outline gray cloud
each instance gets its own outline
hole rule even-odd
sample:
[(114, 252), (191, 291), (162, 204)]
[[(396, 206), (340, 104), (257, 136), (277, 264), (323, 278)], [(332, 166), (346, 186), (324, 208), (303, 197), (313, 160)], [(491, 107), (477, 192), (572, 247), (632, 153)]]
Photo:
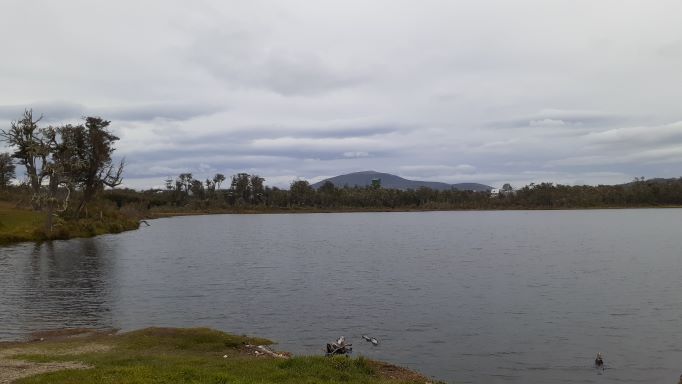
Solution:
[(204, 32), (191, 45), (187, 51), (189, 61), (204, 69), (217, 80), (233, 86), (248, 88), (257, 88), (271, 91), (286, 96), (306, 95), (310, 96), (360, 84), (364, 80), (364, 76), (354, 68), (343, 67), (332, 61), (323, 59), (320, 55), (306, 50), (295, 50), (290, 47), (269, 47), (264, 49), (265, 42), (255, 36), (242, 31), (224, 31), (230, 26), (222, 25)]
[(673, 143), (682, 144), (682, 121), (659, 126), (648, 126), (628, 127), (614, 128), (599, 132), (589, 133), (585, 136), (585, 140), (589, 143), (612, 146), (616, 145), (621, 146), (633, 146), (640, 147), (644, 145), (663, 144), (669, 144)]
[(26, 109), (32, 109), (34, 114), (34, 118), (38, 118), (41, 114), (45, 122), (58, 121), (79, 118), (83, 116), (86, 109), (83, 105), (75, 103), (59, 101), (51, 102), (39, 102), (29, 103), (25, 105), (0, 105), (0, 120), (15, 121), (20, 119)]
[(608, 127), (617, 124), (631, 123), (638, 120), (635, 116), (621, 115), (601, 111), (587, 110), (571, 110), (549, 109), (544, 109), (527, 115), (513, 118), (506, 121), (497, 121), (487, 124), (491, 127), (500, 128), (515, 128), (531, 126), (552, 128), (553, 127), (571, 127), (575, 128), (596, 127)]
[[(155, 104), (145, 104), (122, 107), (115, 107), (101, 108), (98, 114), (109, 119), (128, 121), (148, 121), (156, 119), (162, 119), (184, 121), (194, 118), (213, 114), (224, 111), (227, 108), (216, 105), (198, 104), (168, 103), (157, 103)], [(93, 109), (92, 112), (97, 111)]]
[(245, 171), (263, 175), (271, 185), (286, 186), (295, 177), (313, 180), (346, 172), (373, 169), (416, 178), (456, 182), (476, 181), (495, 185), (546, 181), (595, 184), (629, 181), (635, 176), (678, 177), (682, 163), (682, 113), (679, 108), (682, 90), (679, 16), (682, 4), (674, 0), (645, 2), (555, 0), (551, 2), (490, 0), (472, 2), (429, 0), (419, 3), (398, 0), (356, 1), (181, 1), (111, 2), (94, 4), (85, 0), (65, 0), (55, 4), (7, 0), (0, 3), (0, 46), (12, 56), (0, 62), (0, 125), (19, 118), (27, 106), (44, 115), (46, 123), (73, 122), (90, 113), (108, 118), (120, 139), (117, 154), (127, 158), (126, 185), (142, 187), (161, 184), (167, 175), (187, 169), (201, 178), (217, 171), (227, 174)]
[(79, 119), (85, 116), (97, 115), (110, 120), (127, 121), (148, 121), (156, 119), (162, 119), (182, 121), (223, 111), (226, 108), (214, 105), (170, 103), (143, 104), (126, 106), (88, 107), (82, 104), (55, 101), (51, 102), (34, 102), (23, 105), (0, 105), (0, 119), (15, 121), (21, 118), (26, 109), (32, 109), (35, 117), (42, 116), (44, 122), (55, 122)]

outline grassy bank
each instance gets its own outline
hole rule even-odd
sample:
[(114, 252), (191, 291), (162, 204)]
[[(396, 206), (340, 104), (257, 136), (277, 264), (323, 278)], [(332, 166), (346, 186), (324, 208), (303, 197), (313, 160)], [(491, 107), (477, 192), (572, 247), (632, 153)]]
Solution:
[(28, 210), (20, 209), (15, 208), (13, 203), (0, 201), (0, 244), (5, 244), (24, 241), (30, 241), (34, 239), (36, 230), (44, 224), (44, 217), (42, 214)]
[(90, 237), (108, 233), (118, 233), (123, 231), (137, 229), (139, 225), (139, 219), (135, 217), (130, 217), (111, 210), (103, 210), (101, 216), (86, 218), (66, 220), (58, 220), (51, 232), (45, 230), (45, 214), (27, 209), (17, 208), (15, 203), (0, 201), (0, 245), (29, 241), (38, 241), (84, 237)]
[(259, 353), (257, 345), (272, 344), (267, 340), (233, 335), (205, 328), (189, 329), (161, 328), (150, 328), (123, 334), (110, 334), (103, 332), (52, 334), (41, 335), (42, 341), (0, 344), (0, 383), (123, 383), (229, 383), (233, 384), (266, 383), (428, 383), (429, 379), (405, 369), (363, 358), (351, 358), (341, 357), (327, 358), (322, 356), (281, 358)]

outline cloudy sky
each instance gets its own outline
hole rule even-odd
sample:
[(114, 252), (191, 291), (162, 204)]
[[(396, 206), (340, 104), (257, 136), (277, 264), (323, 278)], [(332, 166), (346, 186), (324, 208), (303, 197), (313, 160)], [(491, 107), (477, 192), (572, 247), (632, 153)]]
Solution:
[(84, 115), (99, 115), (108, 119), (119, 138), (116, 154), (127, 159), (126, 185), (138, 188), (162, 185), (167, 176), (190, 171), (199, 179), (219, 172), (229, 175), (242, 171), (262, 175), (270, 185), (286, 186), (295, 178), (315, 181), (342, 173), (372, 169), (412, 178), (450, 182), (480, 182), (495, 186), (545, 181), (572, 184), (609, 184), (629, 181), (634, 177), (682, 177), (682, 1), (546, 0), (282, 1), (143, 1), (1, 0), (0, 5), (0, 127), (5, 128), (29, 106), (49, 123), (76, 122)]

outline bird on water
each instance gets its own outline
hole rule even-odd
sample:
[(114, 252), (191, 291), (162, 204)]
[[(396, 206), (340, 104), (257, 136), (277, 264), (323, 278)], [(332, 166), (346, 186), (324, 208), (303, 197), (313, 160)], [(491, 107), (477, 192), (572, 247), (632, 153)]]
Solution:
[(601, 352), (599, 352), (596, 357), (595, 360), (595, 366), (598, 368), (604, 368), (604, 363), (603, 358)]

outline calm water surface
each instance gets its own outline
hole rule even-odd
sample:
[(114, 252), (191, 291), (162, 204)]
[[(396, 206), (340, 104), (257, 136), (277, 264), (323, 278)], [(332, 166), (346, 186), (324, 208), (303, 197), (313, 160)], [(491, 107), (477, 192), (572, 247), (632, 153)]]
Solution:
[[(35, 245), (29, 243), (0, 249), (0, 340), (22, 339), (30, 331), (66, 327), (115, 327), (126, 330), (149, 326), (206, 326), (278, 340), (279, 348), (297, 353), (320, 354), (325, 343), (343, 334), (353, 342), (357, 353), (403, 365), (454, 383), (674, 383), (682, 372), (682, 209), (638, 210), (388, 213), (199, 216), (154, 220), (151, 226), (129, 233)], [(590, 366), (597, 351), (603, 351), (608, 368), (601, 374)], [(374, 348), (359, 337), (363, 334), (376, 336), (382, 343)]]

